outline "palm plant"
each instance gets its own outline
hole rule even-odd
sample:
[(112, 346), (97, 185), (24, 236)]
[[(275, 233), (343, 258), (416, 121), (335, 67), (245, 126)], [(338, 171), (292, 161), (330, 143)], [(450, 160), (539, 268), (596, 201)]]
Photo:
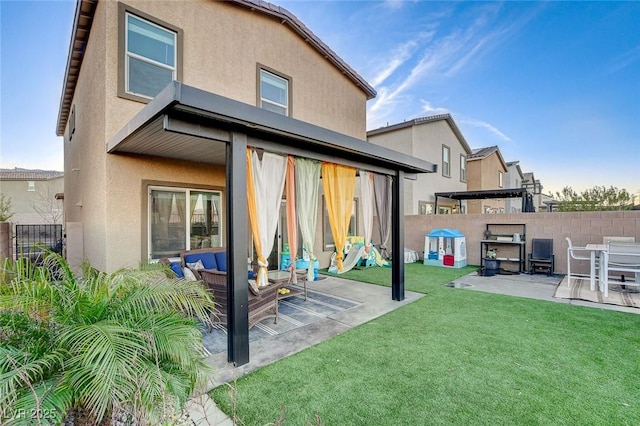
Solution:
[(4, 424), (59, 424), (73, 409), (87, 413), (91, 422), (97, 424), (115, 416), (124, 417), (138, 424), (163, 422), (174, 415), (192, 393), (204, 386), (210, 370), (203, 360), (206, 353), (202, 344), (201, 327), (210, 321), (209, 314), (214, 307), (211, 297), (201, 283), (171, 279), (156, 268), (124, 269), (111, 274), (99, 272), (86, 264), (78, 278), (60, 255), (48, 253), (42, 266), (37, 267), (25, 260), (6, 261), (0, 275), (0, 418)]

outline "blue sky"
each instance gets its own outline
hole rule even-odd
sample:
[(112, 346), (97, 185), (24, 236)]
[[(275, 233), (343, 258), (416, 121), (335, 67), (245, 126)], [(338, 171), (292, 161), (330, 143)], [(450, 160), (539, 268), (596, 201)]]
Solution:
[[(532, 171), (543, 184), (545, 193), (568, 185), (579, 191), (596, 185), (615, 186), (640, 193), (640, 2), (503, 2), (343, 1), (273, 1), (289, 10), (378, 90), (378, 96), (367, 104), (368, 130), (422, 116), (451, 112), (471, 148), (498, 145), (506, 161), (519, 160), (524, 172)], [(62, 170), (62, 139), (54, 135), (75, 4), (70, 1), (46, 2), (12, 2), (0, 1), (1, 47), (1, 167), (44, 168)]]

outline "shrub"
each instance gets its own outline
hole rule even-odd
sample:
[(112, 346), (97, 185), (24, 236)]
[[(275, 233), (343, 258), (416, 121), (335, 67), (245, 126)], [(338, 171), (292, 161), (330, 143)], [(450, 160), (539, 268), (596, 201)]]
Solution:
[(4, 424), (58, 424), (71, 412), (86, 413), (94, 424), (117, 417), (129, 419), (138, 424), (157, 424), (167, 420), (179, 410), (194, 391), (203, 389), (210, 371), (203, 360), (205, 353), (201, 336), (201, 327), (209, 322), (209, 314), (214, 307), (211, 297), (201, 283), (170, 279), (160, 271), (148, 268), (124, 269), (110, 274), (97, 271), (86, 264), (78, 278), (67, 264), (57, 253), (48, 253), (42, 266), (33, 266), (28, 260), (6, 261), (0, 275), (0, 417)]

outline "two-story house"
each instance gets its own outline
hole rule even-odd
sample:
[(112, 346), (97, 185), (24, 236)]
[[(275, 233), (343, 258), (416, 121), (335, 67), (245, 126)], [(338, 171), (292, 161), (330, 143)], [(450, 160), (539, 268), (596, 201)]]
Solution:
[[(507, 170), (505, 177), (505, 188), (522, 188), (524, 176), (518, 161), (506, 162)], [(518, 213), (522, 212), (522, 200), (515, 198), (507, 198), (505, 201), (505, 213)]]
[[(202, 243), (201, 236), (209, 235), (209, 243), (227, 247), (229, 302), (229, 360), (242, 364), (248, 361), (247, 258), (252, 253), (247, 210), (247, 150), (295, 156), (353, 167), (392, 177), (392, 205), (402, 204), (405, 176), (434, 171), (434, 165), (366, 142), (366, 101), (377, 95), (373, 88), (289, 11), (261, 0), (175, 2), (128, 0), (123, 2), (78, 0), (59, 112), (57, 132), (64, 140), (67, 253), (76, 259), (87, 258), (97, 269), (110, 271), (139, 262), (170, 255)], [(393, 282), (392, 299), (404, 299), (402, 213), (396, 206), (392, 210)], [(319, 226), (315, 245), (320, 245), (322, 230)]]
[(13, 215), (10, 220), (13, 224), (61, 224), (63, 219), (63, 204), (60, 195), (64, 190), (64, 173), (57, 171), (25, 169), (20, 168), (0, 169), (0, 191), (11, 204), (11, 211)]
[[(473, 149), (471, 154), (467, 159), (468, 176), (467, 181), (468, 191), (479, 191), (499, 189), (500, 190), (505, 189), (505, 175), (507, 172), (507, 166), (497, 145), (496, 146)], [(476, 199), (468, 201), (468, 213), (504, 213), (505, 207), (505, 203), (504, 199)]]
[(458, 213), (459, 203), (453, 200), (441, 199), (438, 203), (438, 212), (435, 211), (435, 198), (434, 193), (463, 191), (467, 191), (467, 158), (471, 153), (470, 147), (450, 114), (444, 114), (419, 118), (373, 130), (367, 131), (367, 140), (374, 144), (384, 146), (401, 152), (439, 165), (437, 173), (419, 175), (416, 180), (405, 183), (405, 190), (404, 211), (406, 215), (413, 215)]

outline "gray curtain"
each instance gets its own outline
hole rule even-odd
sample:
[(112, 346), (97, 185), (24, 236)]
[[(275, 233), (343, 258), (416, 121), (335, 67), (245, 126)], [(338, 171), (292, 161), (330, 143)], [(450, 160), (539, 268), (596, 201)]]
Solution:
[(375, 198), (376, 212), (378, 220), (381, 238), (380, 253), (384, 259), (389, 259), (388, 251), (386, 246), (390, 237), (391, 223), (391, 200), (392, 180), (391, 176), (374, 173), (373, 175)]

